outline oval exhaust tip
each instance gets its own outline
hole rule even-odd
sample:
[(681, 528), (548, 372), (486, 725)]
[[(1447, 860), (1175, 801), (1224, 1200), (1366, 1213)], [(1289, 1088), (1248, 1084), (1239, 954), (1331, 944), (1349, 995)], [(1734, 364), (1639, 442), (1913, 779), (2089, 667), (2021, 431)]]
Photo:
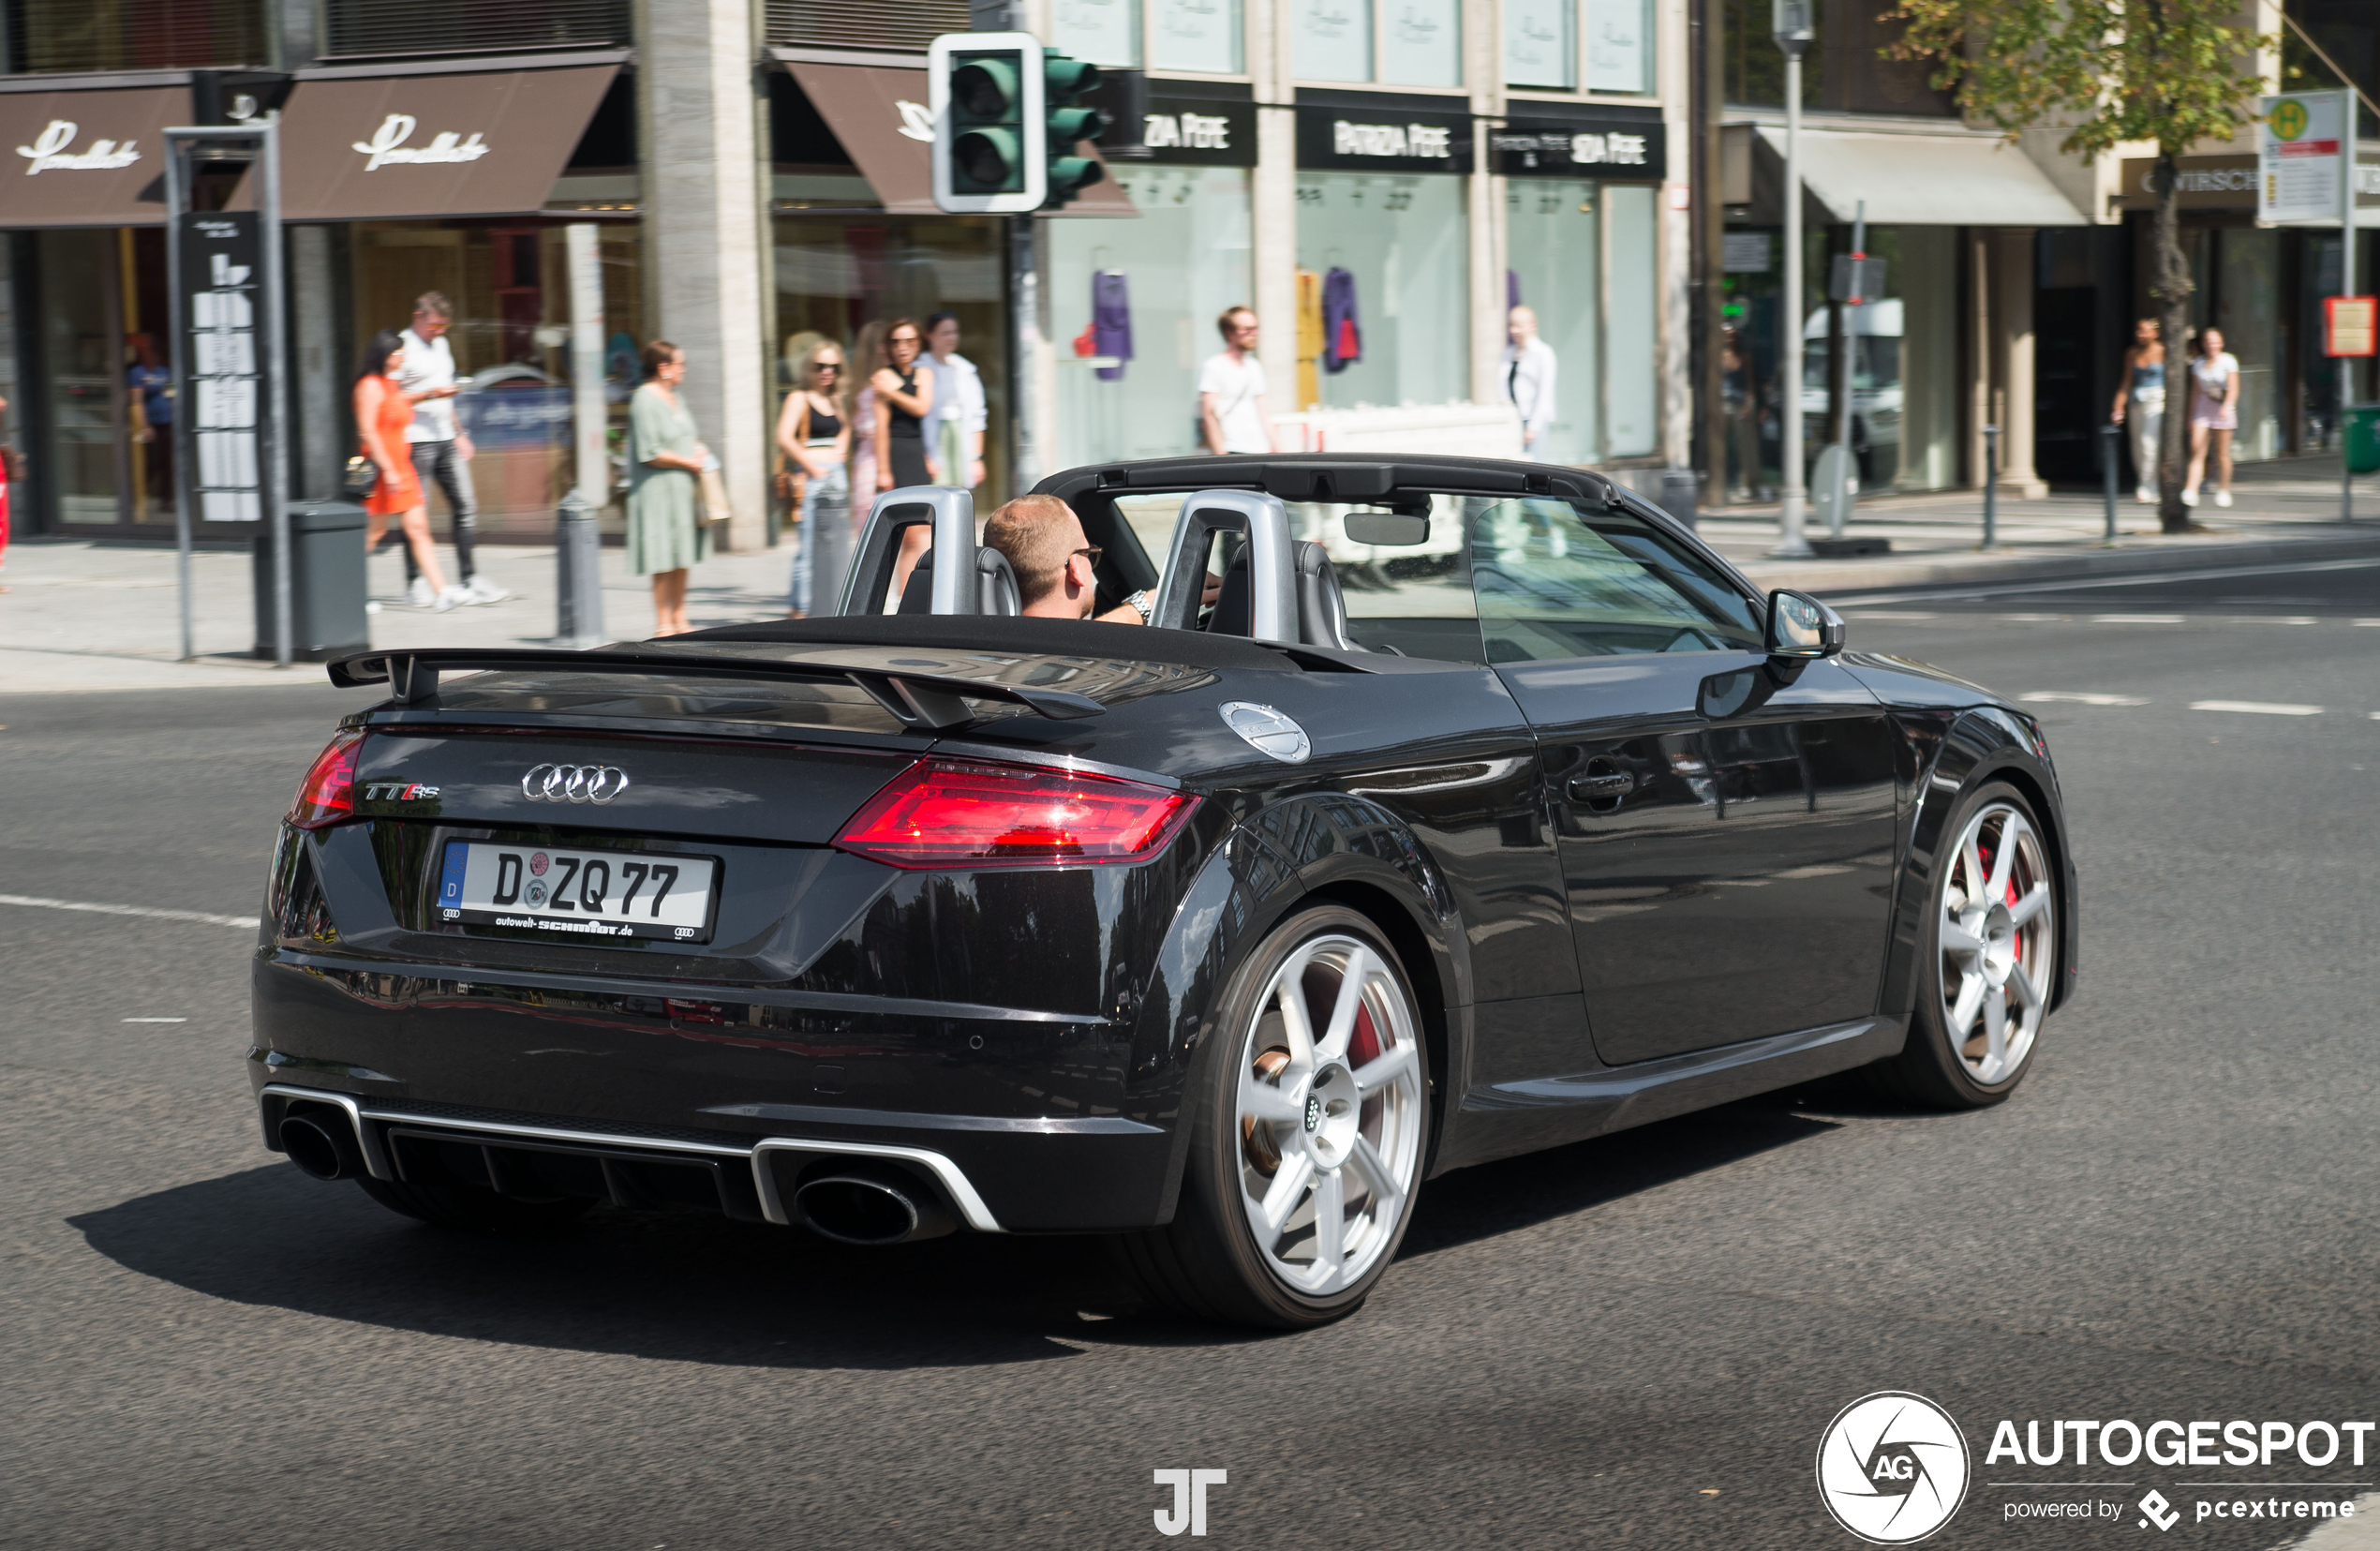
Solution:
[(281, 1122), (277, 1134), (286, 1154), (302, 1171), (318, 1179), (329, 1181), (358, 1177), (365, 1171), (352, 1130), (341, 1118), (308, 1111), (289, 1115)]
[(949, 1233), (956, 1226), (930, 1191), (900, 1170), (887, 1168), (881, 1171), (864, 1166), (838, 1169), (805, 1181), (794, 1197), (809, 1227), (829, 1238), (852, 1245), (885, 1245)]

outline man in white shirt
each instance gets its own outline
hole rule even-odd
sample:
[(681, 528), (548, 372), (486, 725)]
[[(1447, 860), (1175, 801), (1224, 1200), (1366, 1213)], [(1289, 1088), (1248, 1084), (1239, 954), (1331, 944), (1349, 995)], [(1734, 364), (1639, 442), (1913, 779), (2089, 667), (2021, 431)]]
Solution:
[[(395, 380), (414, 405), (414, 418), (407, 432), (411, 459), (425, 500), (433, 481), (443, 491), (453, 515), (453, 536), (461, 581), (457, 601), (474, 604), (497, 602), (509, 593), (487, 578), (474, 575), (472, 546), (475, 536), (476, 502), (467, 465), (473, 452), (469, 437), (459, 429), (453, 399), (459, 393), (451, 345), (445, 336), (452, 323), (453, 306), (441, 292), (430, 291), (418, 298), (409, 326), (400, 335), (405, 350)], [(408, 549), (409, 602), (423, 605), (435, 603)]]
[(1234, 306), (1222, 313), (1217, 325), (1227, 348), (1205, 362), (1197, 379), (1198, 417), (1203, 449), (1212, 454), (1266, 454), (1277, 451), (1266, 397), (1267, 386), (1262, 364), (1254, 353), (1257, 336), (1257, 316), (1246, 306)]
[(924, 364), (934, 375), (933, 405), (925, 430), (928, 452), (937, 483), (974, 488), (985, 481), (984, 443), (988, 422), (986, 397), (978, 368), (956, 352), (961, 334), (956, 314), (946, 311), (931, 315), (927, 323), (928, 356)]
[(1508, 345), (1501, 353), (1501, 397), (1515, 406), (1523, 422), (1524, 456), (1532, 460), (1543, 460), (1542, 440), (1555, 417), (1556, 356), (1553, 349), (1538, 336), (1538, 321), (1532, 308), (1525, 305), (1512, 307), (1508, 316)]

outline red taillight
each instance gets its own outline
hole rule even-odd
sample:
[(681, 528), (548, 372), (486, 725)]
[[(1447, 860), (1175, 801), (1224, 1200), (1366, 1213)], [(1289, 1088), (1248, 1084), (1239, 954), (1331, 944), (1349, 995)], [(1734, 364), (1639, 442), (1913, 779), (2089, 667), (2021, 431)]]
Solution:
[(844, 828), (835, 843), (842, 849), (901, 867), (973, 867), (1134, 861), (1153, 856), (1175, 834), (1198, 802), (1194, 796), (1111, 777), (965, 761), (929, 758), (914, 765), (875, 795)]
[(286, 819), (294, 827), (316, 829), (351, 817), (355, 753), (364, 735), (359, 730), (344, 729), (337, 733), (309, 768)]

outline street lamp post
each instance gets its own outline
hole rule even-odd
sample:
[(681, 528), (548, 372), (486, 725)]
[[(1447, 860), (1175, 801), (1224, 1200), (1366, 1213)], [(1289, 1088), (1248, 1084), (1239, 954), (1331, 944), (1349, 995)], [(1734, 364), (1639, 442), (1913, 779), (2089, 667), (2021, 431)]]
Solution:
[(1813, 38), (1809, 0), (1773, 0), (1773, 37), (1785, 57), (1786, 163), (1784, 202), (1784, 294), (1779, 311), (1783, 337), (1779, 415), (1783, 487), (1781, 502), (1781, 540), (1772, 554), (1778, 558), (1807, 558), (1814, 554), (1805, 536), (1807, 496), (1804, 469), (1801, 398), (1803, 366), (1802, 309), (1803, 301), (1802, 196), (1798, 157), (1802, 57)]

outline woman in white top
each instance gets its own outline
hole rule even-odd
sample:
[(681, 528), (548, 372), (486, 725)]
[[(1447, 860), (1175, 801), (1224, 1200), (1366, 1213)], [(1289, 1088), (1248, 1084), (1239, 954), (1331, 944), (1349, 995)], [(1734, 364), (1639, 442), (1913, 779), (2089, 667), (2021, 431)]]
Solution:
[(2211, 326), (2201, 331), (2191, 362), (2191, 455), (2182, 496), (2185, 505), (2197, 506), (2210, 445), (2214, 455), (2217, 485), (2216, 505), (2227, 508), (2233, 504), (2230, 485), (2233, 468), (2232, 440), (2237, 425), (2237, 407), (2240, 390), (2240, 368), (2235, 356), (2224, 350), (2222, 331)]

